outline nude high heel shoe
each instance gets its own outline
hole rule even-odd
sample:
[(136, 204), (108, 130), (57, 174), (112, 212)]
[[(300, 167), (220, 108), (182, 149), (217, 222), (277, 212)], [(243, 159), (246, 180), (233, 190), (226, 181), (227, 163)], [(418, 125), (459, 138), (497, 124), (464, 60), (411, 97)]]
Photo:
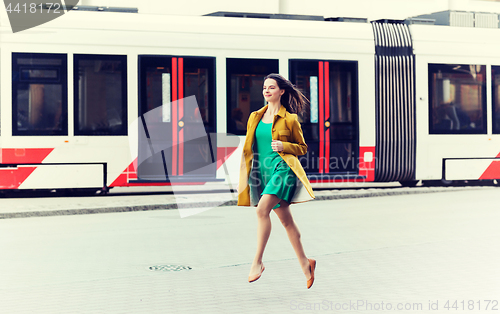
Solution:
[(316, 266), (316, 260), (312, 259), (308, 259), (310, 266), (311, 277), (308, 281), (307, 279), (307, 289), (311, 288), (314, 282), (314, 273)]
[(261, 277), (262, 274), (265, 269), (264, 265), (262, 264), (260, 272), (256, 275), (254, 276), (250, 276), (248, 277), (248, 281), (249, 283), (253, 282), (257, 280)]

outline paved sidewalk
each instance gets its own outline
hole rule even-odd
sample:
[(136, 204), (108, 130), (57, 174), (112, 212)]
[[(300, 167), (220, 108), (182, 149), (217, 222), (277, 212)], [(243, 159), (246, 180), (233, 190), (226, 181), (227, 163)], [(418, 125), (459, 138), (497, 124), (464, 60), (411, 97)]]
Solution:
[[(306, 254), (318, 261), (315, 283), (309, 291), (285, 231), (275, 214), (271, 215), (273, 228), (264, 257), (266, 269), (259, 281), (249, 284), (247, 278), (255, 247), (256, 220), (254, 208), (223, 206), (182, 220), (177, 210), (165, 210), (91, 215), (42, 217), (0, 220), (0, 313), (72, 314), (77, 313), (143, 313), (147, 314), (182, 313), (323, 313), (497, 313), (500, 307), (500, 273), (498, 269), (500, 234), (500, 194), (495, 188), (457, 189), (452, 192), (396, 195), (391, 197), (353, 198), (311, 202), (292, 206), (293, 215), (300, 228)], [(190, 266), (182, 271), (151, 271), (150, 266)]]
[[(112, 189), (110, 194), (102, 196), (72, 197), (0, 197), (0, 219), (48, 216), (75, 215), (103, 213), (160, 210), (183, 208), (214, 208), (220, 206), (236, 206), (236, 194), (229, 193), (227, 188), (221, 189), (192, 191), (187, 187), (172, 193), (160, 188), (142, 188), (138, 189), (118, 188)], [(315, 189), (314, 192), (316, 197), (315, 201), (341, 199), (417, 194), (460, 191), (483, 189), (495, 189), (495, 187), (420, 187), (408, 188), (400, 187), (394, 184), (386, 185), (379, 187), (356, 188), (324, 189)]]

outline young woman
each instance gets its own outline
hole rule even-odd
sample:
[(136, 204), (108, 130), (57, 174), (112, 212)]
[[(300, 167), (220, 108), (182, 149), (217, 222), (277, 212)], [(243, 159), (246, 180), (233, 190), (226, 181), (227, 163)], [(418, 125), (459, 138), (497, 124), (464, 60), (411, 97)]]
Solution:
[(271, 230), (270, 211), (274, 210), (285, 228), (290, 241), (294, 249), (307, 281), (308, 290), (313, 284), (316, 260), (306, 258), (300, 238), (300, 232), (292, 217), (289, 204), (307, 201), (315, 198), (312, 189), (297, 156), (306, 154), (307, 148), (297, 116), (303, 110), (307, 100), (303, 94), (289, 81), (279, 74), (270, 74), (264, 78), (263, 94), (268, 104), (256, 112), (252, 112), (248, 120), (246, 140), (243, 149), (238, 192), (238, 206), (257, 206), (256, 210), (258, 219), (257, 236), (257, 251), (249, 273), (249, 283), (259, 279), (265, 268), (262, 262), (263, 255)]

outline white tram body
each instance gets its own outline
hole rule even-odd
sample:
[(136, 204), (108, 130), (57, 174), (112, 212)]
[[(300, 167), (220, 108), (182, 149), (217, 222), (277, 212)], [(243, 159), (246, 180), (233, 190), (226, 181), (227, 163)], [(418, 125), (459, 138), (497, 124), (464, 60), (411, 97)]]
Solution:
[[(492, 67), (500, 65), (500, 29), (494, 29), (423, 25), (413, 25), (412, 32), (415, 54), (417, 59), (416, 66), (417, 139), (416, 166), (416, 178), (423, 180), (430, 179), (459, 180), (499, 179), (499, 171), (495, 157), (500, 157), (500, 137), (497, 130), (493, 130), (493, 126), (498, 119), (493, 113), (493, 109), (498, 106), (498, 87), (498, 83), (492, 75)], [(429, 134), (429, 68), (428, 64), (456, 64), (481, 66), (485, 71), (486, 77), (484, 106), (485, 116), (485, 132), (481, 134)]]
[[(500, 136), (495, 128), (496, 85), (492, 72), (496, 65), (500, 66), (500, 30), (428, 25), (396, 24), (400, 42), (385, 41), (383, 31), (394, 32), (390, 22), (380, 22), (380, 35), (372, 23), (336, 22), (317, 20), (242, 18), (214, 16), (168, 16), (105, 12), (72, 12), (50, 22), (20, 33), (10, 33), (9, 25), (2, 24), (0, 40), (0, 189), (69, 189), (184, 184), (225, 184), (237, 182), (244, 130), (233, 123), (236, 119), (245, 125), (249, 112), (263, 105), (258, 83), (269, 72), (279, 72), (299, 87), (307, 86), (306, 96), (312, 97), (309, 111), (302, 124), (310, 151), (303, 161), (313, 186), (327, 182), (350, 182), (441, 180), (472, 180), (500, 178), (500, 167), (495, 167), (500, 149)], [(181, 100), (192, 95), (194, 89), (207, 132), (214, 134), (207, 171), (189, 176), (189, 168), (198, 152), (206, 159), (210, 155), (205, 148), (183, 145), (184, 136), (188, 137), (190, 125)], [(148, 148), (140, 145), (141, 119), (150, 110), (166, 104), (165, 99), (172, 101), (170, 107), (152, 124), (145, 127), (148, 140), (167, 123), (166, 139), (172, 141), (160, 157), (140, 156)], [(447, 104), (446, 123), (436, 122), (431, 97), (441, 102), (471, 99), (467, 131), (447, 127), (455, 121)], [(463, 76), (456, 77), (450, 72), (460, 64), (464, 70), (474, 67), (475, 75), (485, 81), (482, 88)], [(165, 170), (164, 174), (154, 174), (156, 167), (141, 169), (140, 163), (161, 165), (162, 159)], [(411, 56), (389, 56), (399, 44)], [(409, 108), (394, 110), (401, 101)], [(431, 85), (439, 90), (430, 96)], [(399, 120), (409, 120), (402, 128)], [(476, 98), (485, 103), (476, 104)]]

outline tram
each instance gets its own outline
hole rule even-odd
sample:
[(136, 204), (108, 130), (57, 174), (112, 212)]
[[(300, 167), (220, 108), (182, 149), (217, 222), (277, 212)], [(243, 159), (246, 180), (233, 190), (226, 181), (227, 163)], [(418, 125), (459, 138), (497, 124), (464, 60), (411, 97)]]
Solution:
[(496, 28), (460, 27), (430, 24), (416, 19), (407, 21), (351, 19), (311, 16), (218, 12), (205, 16), (171, 16), (87, 10), (73, 10), (58, 18), (26, 31), (13, 34), (7, 21), (1, 21), (0, 56), (0, 190), (64, 189), (106, 191), (112, 187), (234, 184), (237, 180), (248, 115), (263, 106), (262, 87), (263, 77), (270, 73), (279, 73), (290, 79), (311, 100), (307, 110), (299, 117), (309, 151), (300, 160), (314, 187), (328, 182), (398, 182), (410, 186), (421, 180), (427, 183), (476, 182), (500, 179), (500, 29)]

